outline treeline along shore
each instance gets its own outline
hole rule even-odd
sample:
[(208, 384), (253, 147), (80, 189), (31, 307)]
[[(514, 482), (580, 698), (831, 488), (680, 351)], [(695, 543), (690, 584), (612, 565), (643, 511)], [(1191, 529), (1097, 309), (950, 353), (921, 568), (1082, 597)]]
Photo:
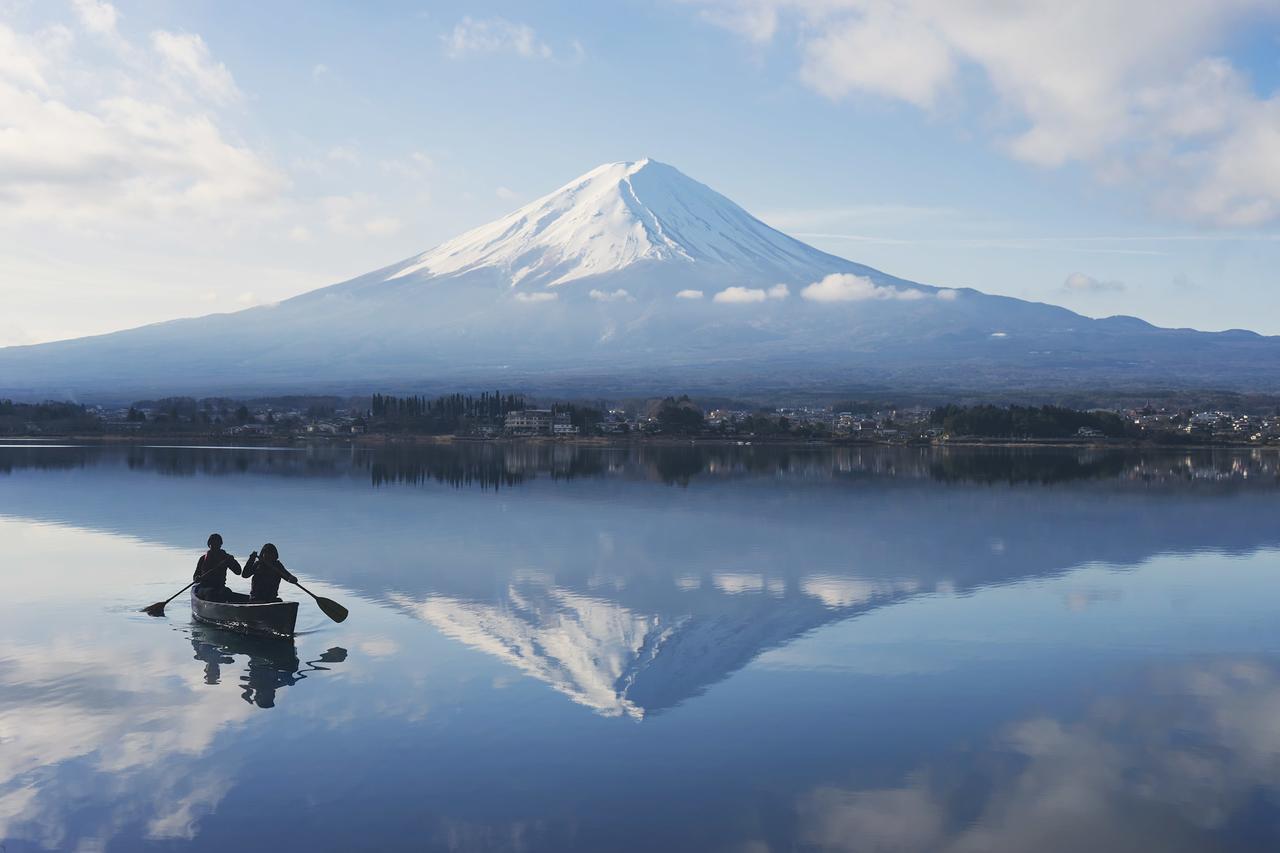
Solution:
[(375, 394), (366, 397), (298, 396), (247, 399), (175, 397), (139, 401), (116, 407), (61, 401), (31, 403), (0, 400), (0, 435), (13, 439), (161, 440), (275, 444), (340, 440), (361, 443), (464, 440), (547, 440), (601, 443), (619, 441), (680, 441), (1001, 444), (1119, 444), (1280, 446), (1280, 406), (1253, 407), (1249, 412), (1185, 404), (1083, 409), (1066, 406), (981, 403), (906, 406), (853, 400), (825, 405), (761, 406), (718, 400), (703, 403), (686, 395), (612, 401), (539, 401), (520, 393), (493, 391), (435, 396)]

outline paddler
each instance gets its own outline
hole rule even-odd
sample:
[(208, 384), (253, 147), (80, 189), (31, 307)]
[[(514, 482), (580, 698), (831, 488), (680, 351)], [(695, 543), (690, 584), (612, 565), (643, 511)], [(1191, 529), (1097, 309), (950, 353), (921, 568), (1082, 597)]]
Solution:
[(252, 552), (242, 572), (242, 577), (251, 578), (251, 601), (256, 602), (270, 602), (279, 600), (278, 595), (279, 586), (282, 579), (293, 583), (297, 583), (297, 578), (288, 571), (279, 560), (278, 550), (274, 544), (268, 543), (262, 546), (261, 552)]
[(226, 597), (226, 572), (229, 567), (236, 575), (241, 575), (241, 567), (234, 557), (222, 549), (223, 540), (220, 534), (212, 533), (207, 539), (208, 551), (199, 558), (193, 578), (197, 583), (196, 592), (199, 597), (211, 601), (223, 601)]

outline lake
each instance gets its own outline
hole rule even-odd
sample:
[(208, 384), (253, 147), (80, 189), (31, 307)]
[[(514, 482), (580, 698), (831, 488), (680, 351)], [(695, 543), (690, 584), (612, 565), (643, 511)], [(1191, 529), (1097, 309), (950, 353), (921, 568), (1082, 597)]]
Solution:
[[(596, 448), (541, 443), (377, 448), (0, 447), (0, 538), (6, 586), (0, 605), (0, 838), (4, 850), (181, 850), (878, 851), (1276, 850), (1280, 845), (1280, 456), (1274, 451), (1230, 452), (656, 446)], [(183, 595), (157, 620), (138, 610), (181, 589), (213, 530), (241, 560), (268, 540), (310, 589), (347, 605), (351, 618), (335, 625), (295, 588), (282, 593), (304, 601), (294, 642), (256, 640), (193, 624)]]

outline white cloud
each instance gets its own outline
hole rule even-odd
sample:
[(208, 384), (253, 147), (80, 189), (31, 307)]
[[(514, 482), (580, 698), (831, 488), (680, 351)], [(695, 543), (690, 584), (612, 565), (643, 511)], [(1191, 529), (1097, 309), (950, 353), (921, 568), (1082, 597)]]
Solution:
[(589, 296), (592, 300), (604, 302), (630, 302), (635, 300), (626, 289), (620, 289), (613, 291), (602, 291), (597, 289), (593, 289), (589, 292)]
[(313, 66), (311, 72), (312, 78), (318, 80), (328, 75), (330, 70), (328, 66), (322, 63), (320, 63)]
[(772, 39), (778, 27), (778, 12), (777, 5), (769, 0), (714, 0), (701, 13), (702, 17), (712, 23), (730, 30), (753, 42), (763, 44)]
[[(225, 67), (211, 60), (198, 36), (184, 37), (157, 34), (154, 54), (129, 50), (128, 60), (116, 53), (91, 65), (83, 62), (70, 32), (56, 27), (34, 34), (19, 33), (0, 23), (0, 194), (0, 222), (55, 224), (72, 227), (118, 227), (127, 221), (181, 216), (244, 220), (262, 217), (288, 185), (286, 179), (259, 154), (228, 136), (215, 109), (237, 92)], [(97, 6), (84, 6), (97, 25), (105, 27), (105, 13)], [(212, 99), (212, 105), (192, 106), (201, 99)]]
[(1124, 291), (1125, 287), (1123, 282), (1112, 280), (1100, 280), (1080, 272), (1073, 272), (1064, 281), (1062, 288), (1065, 292), (1080, 293), (1095, 293)]
[(199, 35), (155, 31), (151, 37), (153, 48), (161, 58), (167, 72), (179, 81), (179, 91), (186, 93), (193, 92), (218, 104), (232, 103), (240, 98), (240, 92), (230, 72), (225, 65), (212, 59), (206, 44)]
[(396, 217), (378, 214), (373, 212), (376, 202), (372, 197), (365, 194), (355, 194), (347, 196), (331, 196), (321, 199), (321, 207), (324, 212), (328, 226), (335, 233), (353, 236), (389, 236), (399, 232), (402, 226), (401, 221)]
[(435, 169), (435, 161), (430, 155), (422, 151), (412, 151), (405, 157), (398, 159), (390, 159), (382, 161), (382, 167), (386, 172), (415, 180), (423, 179)]
[(311, 239), (311, 232), (306, 226), (300, 225), (295, 225), (289, 229), (288, 235), (291, 240), (302, 243), (307, 242)]
[(715, 294), (712, 300), (717, 303), (736, 304), (744, 304), (764, 302), (767, 297), (765, 290), (733, 286), (725, 289)]
[(955, 301), (959, 295), (959, 291), (955, 289), (940, 289), (936, 294), (937, 299), (944, 301)]
[(401, 220), (393, 216), (381, 216), (369, 220), (363, 223), (363, 227), (366, 233), (372, 236), (390, 236), (399, 232), (403, 226)]
[(680, 299), (699, 300), (703, 298), (704, 292), (700, 290), (690, 289), (685, 289), (677, 292), (676, 297)]
[(495, 195), (500, 199), (506, 201), (511, 201), (517, 199), (518, 195), (510, 189), (504, 186), (498, 186), (495, 191)]
[(326, 156), (329, 161), (344, 163), (350, 165), (357, 165), (360, 161), (359, 153), (353, 147), (341, 145), (331, 147)]
[(528, 59), (551, 59), (555, 54), (549, 45), (540, 40), (532, 27), (497, 17), (485, 19), (474, 19), (468, 16), (462, 19), (449, 34), (443, 36), (447, 54), (454, 58), (460, 58), (469, 54), (488, 53), (510, 53)]
[(541, 303), (553, 301), (559, 298), (557, 293), (541, 291), (542, 292), (519, 292), (515, 294), (516, 301), (524, 303)]
[(865, 14), (836, 21), (805, 43), (801, 79), (829, 98), (839, 98), (857, 91), (868, 91), (902, 99), (921, 107), (931, 107), (953, 76), (955, 70), (951, 54), (934, 29), (918, 19), (909, 4), (870, 3)]
[(117, 22), (119, 17), (118, 12), (112, 4), (95, 0), (74, 0), (73, 6), (81, 23), (87, 30), (102, 35), (115, 35)]
[(1280, 95), (1257, 95), (1231, 63), (1220, 56), (1237, 29), (1278, 10), (1271, 0), (1129, 0), (1082, 0), (1069, 4), (1022, 0), (994, 3), (923, 0), (757, 0), (741, 4), (715, 0), (697, 0), (710, 20), (760, 44), (774, 38), (782, 19), (793, 20), (800, 45), (800, 78), (830, 99), (867, 95), (899, 100), (931, 111), (945, 102), (949, 114), (968, 108), (978, 127), (1019, 160), (1049, 169), (1078, 161), (1093, 167), (1102, 182), (1128, 181), (1146, 190), (1157, 205), (1173, 216), (1225, 225), (1252, 226), (1280, 218), (1280, 170), (1275, 167), (1274, 151), (1280, 139)]
[[(789, 287), (785, 284), (778, 284), (766, 289), (735, 286), (729, 287), (713, 295), (713, 301), (718, 303), (739, 304), (759, 303), (767, 300), (779, 300), (786, 299), (790, 293)], [(677, 294), (678, 298), (698, 299), (702, 298), (702, 291), (686, 290)]]
[(869, 300), (893, 300), (912, 301), (927, 298), (927, 292), (912, 288), (902, 289), (877, 285), (866, 277), (845, 273), (828, 275), (820, 281), (810, 284), (801, 290), (801, 297), (806, 300), (823, 303), (868, 301)]

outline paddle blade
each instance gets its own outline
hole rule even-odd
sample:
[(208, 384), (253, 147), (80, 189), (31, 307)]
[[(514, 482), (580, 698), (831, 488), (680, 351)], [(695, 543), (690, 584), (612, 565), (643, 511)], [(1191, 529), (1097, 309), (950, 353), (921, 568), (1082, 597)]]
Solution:
[(143, 609), (143, 612), (154, 617), (163, 617), (165, 614), (165, 607), (167, 602), (157, 602)]
[(329, 618), (338, 623), (343, 622), (349, 614), (347, 608), (333, 600), (323, 597), (316, 596), (315, 599), (319, 607)]

